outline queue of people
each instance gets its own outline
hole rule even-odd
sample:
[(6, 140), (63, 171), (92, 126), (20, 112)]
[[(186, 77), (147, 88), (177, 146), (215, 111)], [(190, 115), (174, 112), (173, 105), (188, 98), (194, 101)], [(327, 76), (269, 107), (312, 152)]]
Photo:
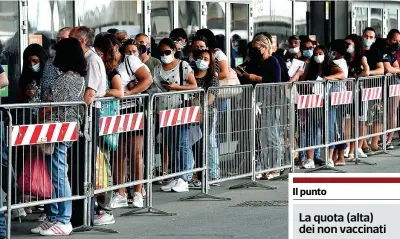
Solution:
[[(113, 103), (101, 103), (94, 99), (104, 97), (115, 97), (116, 101), (125, 97), (145, 93), (184, 91), (225, 85), (224, 81), (236, 76), (242, 84), (251, 84), (325, 80), (341, 80), (351, 77), (371, 76), (400, 72), (397, 56), (400, 40), (400, 32), (396, 29), (391, 30), (382, 45), (377, 44), (374, 28), (366, 28), (362, 36), (350, 35), (344, 39), (334, 40), (325, 47), (305, 37), (290, 36), (288, 40), (289, 49), (273, 51), (272, 36), (266, 32), (259, 33), (248, 43), (237, 35), (232, 37), (230, 66), (227, 56), (218, 45), (218, 39), (210, 29), (200, 29), (192, 36), (188, 37), (183, 29), (174, 29), (168, 38), (161, 39), (156, 48), (151, 49), (151, 38), (142, 32), (131, 39), (124, 30), (113, 29), (95, 36), (93, 30), (84, 26), (61, 28), (54, 46), (55, 56), (51, 57), (39, 44), (32, 44), (25, 49), (23, 56), (23, 70), (19, 81), (18, 102), (23, 103), (83, 101), (92, 107), (92, 122), (97, 122), (112, 111), (117, 114), (121, 113)], [(59, 143), (51, 156), (46, 158), (54, 187), (52, 199), (81, 194), (85, 189), (84, 182), (70, 183), (71, 179), (84, 179), (85, 161), (80, 159), (85, 157), (84, 120), (84, 110), (80, 107), (65, 107), (50, 111), (43, 109), (26, 118), (15, 117), (15, 123), (32, 124), (42, 122), (67, 121), (79, 122), (80, 140), (73, 143)], [(117, 185), (128, 182), (128, 173), (132, 180), (142, 180), (144, 176), (144, 155), (145, 135), (141, 132), (135, 132), (118, 137), (96, 137), (96, 145), (108, 145), (110, 159), (107, 163), (109, 183)], [(162, 128), (163, 139), (162, 143), (162, 175), (190, 170), (202, 164), (201, 158), (204, 153), (195, 151), (203, 148), (201, 140), (196, 148), (190, 142), (190, 130), (182, 125)], [(284, 139), (279, 125), (284, 114), (281, 109), (267, 108), (257, 119), (260, 128), (267, 129), (258, 131), (257, 169), (262, 170), (281, 165), (284, 155)], [(82, 214), (84, 207), (84, 200), (53, 203), (46, 207), (39, 226), (31, 230), (32, 233), (47, 236), (68, 236), (74, 228), (84, 224)], [(116, 223), (111, 209), (127, 207), (130, 200), (134, 208), (142, 208), (147, 194), (141, 183), (131, 188), (121, 188), (112, 193), (98, 195), (92, 204), (90, 222), (97, 226)], [(208, 94), (209, 114), (211, 125), (208, 129), (208, 144), (209, 176), (211, 180), (218, 180), (221, 174), (219, 164), (218, 113), (226, 110), (226, 100), (215, 101), (219, 94)], [(362, 140), (356, 143), (336, 145), (329, 148), (329, 165), (333, 167), (345, 165), (345, 158), (353, 160), (356, 149), (360, 158), (367, 157), (367, 152), (381, 150), (380, 137), (372, 137), (370, 142)], [(296, 113), (305, 119), (298, 129), (300, 147), (309, 147), (320, 143), (322, 122), (320, 118), (308, 114), (307, 110), (297, 110)], [(161, 190), (171, 192), (187, 192), (191, 188), (201, 187), (201, 176), (190, 173), (172, 179), (167, 183), (162, 182)], [(330, 120), (329, 130), (331, 137), (345, 138), (354, 119), (345, 120), (341, 113), (347, 109), (333, 107), (329, 114)], [(316, 164), (323, 164), (318, 150), (308, 150), (301, 154), (298, 161), (302, 168), (314, 168)], [(360, 135), (365, 135), (368, 110), (368, 104), (362, 104), (359, 117)], [(398, 98), (393, 97), (389, 114), (391, 126), (397, 126)], [(13, 167), (8, 162), (4, 140), (2, 135), (2, 167)], [(279, 170), (256, 176), (260, 179), (270, 179), (280, 175)], [(0, 213), (0, 238), (6, 235), (4, 215)], [(0, 87), (6, 86), (8, 82), (0, 66)], [(13, 211), (16, 217), (25, 216), (27, 209)], [(291, 71), (294, 60), (302, 62), (303, 66)], [(157, 105), (159, 111), (173, 106), (169, 103)], [(13, 204), (25, 200), (19, 195), (13, 195)], [(260, 98), (259, 106), (267, 106), (272, 102)], [(392, 132), (387, 138), (386, 147), (391, 150)], [(342, 83), (331, 88), (332, 92), (341, 91)], [(99, 135), (98, 125), (93, 128), (92, 135)], [(136, 108), (124, 113), (136, 113), (144, 109)], [(16, 149), (20, 153), (33, 153), (25, 149)], [(97, 148), (93, 147), (92, 155), (97, 155)], [(375, 121), (377, 129), (383, 122)], [(8, 188), (3, 179), (3, 191)], [(10, 187), (16, 188), (15, 179)], [(74, 171), (68, 168), (74, 164)], [(15, 175), (21, 173), (16, 168)], [(128, 168), (127, 159), (131, 162)], [(96, 163), (93, 157), (92, 164)]]

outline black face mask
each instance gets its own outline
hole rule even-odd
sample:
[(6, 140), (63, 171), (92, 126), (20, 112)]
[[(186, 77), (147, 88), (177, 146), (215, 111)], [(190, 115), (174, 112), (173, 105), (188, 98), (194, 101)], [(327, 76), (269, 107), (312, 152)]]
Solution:
[(140, 45), (139, 44), (138, 49), (139, 54), (147, 53), (147, 47), (144, 45)]
[(174, 56), (176, 59), (183, 59), (184, 57), (183, 52), (181, 51), (177, 51)]
[(261, 50), (253, 48), (252, 54), (251, 56), (254, 60), (258, 61), (261, 60), (262, 56)]
[(398, 50), (399, 48), (399, 44), (397, 43), (392, 44), (390, 45), (391, 49), (393, 52)]

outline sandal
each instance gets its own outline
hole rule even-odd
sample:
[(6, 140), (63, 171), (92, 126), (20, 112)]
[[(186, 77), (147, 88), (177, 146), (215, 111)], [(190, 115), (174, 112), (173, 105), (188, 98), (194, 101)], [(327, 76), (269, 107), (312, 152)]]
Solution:
[(344, 161), (340, 161), (338, 160), (333, 164), (336, 166), (345, 166), (346, 165)]
[(378, 146), (377, 148), (373, 148), (371, 147), (372, 152), (382, 151), (382, 148)]

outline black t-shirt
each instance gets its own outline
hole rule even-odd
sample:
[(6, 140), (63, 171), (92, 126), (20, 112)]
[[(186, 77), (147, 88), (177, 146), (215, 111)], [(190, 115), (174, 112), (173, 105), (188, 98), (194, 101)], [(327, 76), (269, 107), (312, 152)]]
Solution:
[(107, 72), (107, 77), (110, 84), (109, 83), (110, 87), (111, 89), (111, 84), (112, 80), (115, 75), (120, 75), (118, 71), (116, 70), (118, 69), (115, 69), (110, 72)]
[(376, 70), (377, 66), (376, 68), (377, 63), (382, 62), (382, 58), (381, 55), (378, 50), (375, 49), (377, 48), (372, 48), (369, 50), (365, 50), (363, 53), (363, 57), (364, 55), (367, 59), (368, 64), (370, 68), (370, 70)]
[(5, 72), (2, 66), (0, 64), (0, 74), (4, 73)]
[(281, 68), (279, 62), (275, 57), (272, 56), (267, 59), (258, 63), (258, 64), (251, 61), (249, 61), (248, 66), (247, 64), (246, 71), (250, 74), (254, 74), (262, 77), (262, 83), (277, 83), (281, 82)]
[(384, 45), (386, 46), (382, 48), (381, 52), (382, 56), (382, 61), (385, 62), (389, 62), (392, 67), (394, 63), (397, 59), (396, 55), (396, 51), (394, 52), (392, 52), (392, 51), (388, 45)]

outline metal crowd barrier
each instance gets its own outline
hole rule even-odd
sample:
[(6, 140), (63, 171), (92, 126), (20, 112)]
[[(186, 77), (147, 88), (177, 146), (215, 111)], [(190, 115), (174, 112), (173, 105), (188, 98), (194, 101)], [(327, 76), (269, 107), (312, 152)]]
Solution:
[[(86, 190), (81, 190), (80, 185), (87, 182), (87, 178), (74, 177), (74, 172), (81, 170), (87, 175), (87, 162), (86, 151), (82, 152), (73, 145), (82, 143), (86, 146), (86, 140), (79, 135), (85, 131), (85, 123), (87, 108), (84, 102), (58, 102), (56, 103), (38, 103), (2, 105), (2, 112), (0, 122), (6, 125), (1, 127), (2, 139), (2, 164), (6, 160), (7, 173), (2, 174), (2, 185), (7, 194), (7, 210), (8, 220), (7, 227), (10, 232), (12, 215), (19, 216), (25, 214), (25, 209), (54, 203), (63, 203), (72, 204), (71, 200), (87, 200)], [(82, 170), (70, 161), (73, 155), (83, 155), (80, 159), (86, 161)], [(75, 115), (75, 119), (71, 121), (66, 118), (66, 114)], [(87, 211), (83, 211), (81, 215), (86, 222)], [(3, 177), (8, 175), (6, 190)]]
[[(0, 113), (1, 159), (1, 183), (7, 194), (7, 206), (0, 207), (0, 211), (8, 213), (8, 228), (10, 232), (12, 211), (40, 205), (77, 200), (85, 200), (85, 207), (82, 212), (86, 226), (90, 220), (91, 196), (99, 196), (132, 187), (146, 195), (145, 207), (122, 214), (126, 215), (152, 213), (162, 215), (175, 215), (153, 208), (153, 184), (161, 184), (161, 190), (182, 192), (190, 189), (202, 189), (200, 193), (182, 200), (206, 199), (229, 200), (208, 195), (209, 186), (232, 180), (251, 177), (251, 181), (230, 188), (254, 187), (273, 188), (256, 182), (257, 176), (291, 169), (294, 173), (294, 154), (305, 151), (306, 158), (313, 158), (315, 150), (325, 148), (325, 162), (328, 163), (329, 147), (345, 144), (353, 144), (356, 161), (359, 140), (382, 136), (385, 143), (388, 133), (400, 130), (398, 123), (398, 110), (400, 86), (397, 76), (389, 75), (336, 81), (321, 81), (269, 84), (247, 85), (210, 88), (206, 94), (203, 89), (195, 90), (130, 96), (120, 100), (109, 98), (95, 99), (103, 104), (101, 110), (86, 106), (83, 102), (69, 102), (2, 105)], [(61, 153), (70, 167), (56, 168), (55, 161), (49, 159)], [(67, 196), (69, 188), (67, 184), (59, 188), (59, 184), (68, 177), (72, 187), (71, 196)], [(66, 110), (78, 117), (72, 122), (63, 118)], [(168, 183), (176, 179), (185, 181), (183, 188)], [(41, 181), (28, 180), (35, 173), (41, 175)], [(65, 174), (64, 179), (58, 176), (61, 169)], [(332, 169), (326, 166), (321, 169)]]

